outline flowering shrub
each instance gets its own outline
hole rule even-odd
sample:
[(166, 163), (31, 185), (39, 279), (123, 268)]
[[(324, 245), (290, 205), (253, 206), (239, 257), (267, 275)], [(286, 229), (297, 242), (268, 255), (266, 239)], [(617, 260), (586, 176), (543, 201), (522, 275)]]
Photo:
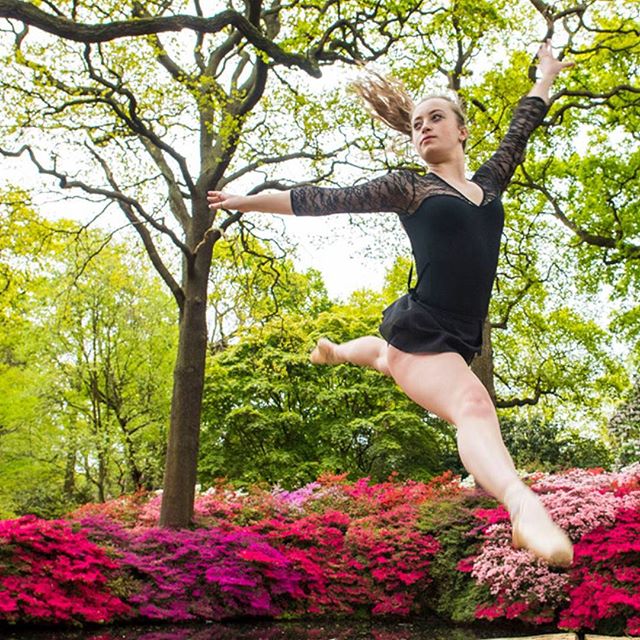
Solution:
[(389, 481), (371, 485), (366, 477), (353, 482), (347, 480), (347, 474), (332, 474), (328, 473), (321, 475), (317, 482), (312, 483), (295, 492), (275, 492), (282, 502), (303, 513), (323, 512), (330, 509), (338, 510), (356, 517), (380, 513), (400, 505), (409, 504), (416, 507), (439, 496), (455, 495), (461, 492), (459, 478), (448, 471), (426, 483), (409, 480), (402, 482), (397, 482), (393, 473)]
[(143, 618), (181, 621), (199, 618), (217, 620), (242, 615), (280, 615), (285, 599), (300, 597), (299, 578), (291, 568), (291, 563), (285, 555), (271, 546), (262, 538), (243, 531), (225, 532), (213, 529), (183, 530), (150, 529), (140, 532), (128, 532), (129, 539), (120, 562), (121, 569), (135, 576), (140, 581), (140, 589), (129, 597), (128, 602), (137, 609), (137, 614)]
[[(633, 550), (617, 543), (619, 536), (625, 537), (625, 526), (619, 518), (640, 513), (640, 492), (638, 488), (640, 464), (619, 473), (606, 473), (601, 470), (575, 470), (554, 476), (538, 475), (532, 485), (556, 522), (568, 533), (574, 543), (575, 563), (569, 572), (553, 568), (524, 550), (516, 550), (510, 544), (511, 528), (507, 511), (501, 506), (476, 512), (485, 541), (480, 551), (472, 560), (461, 563), (459, 569), (470, 573), (479, 584), (487, 586), (492, 598), (477, 607), (476, 617), (490, 619), (502, 618), (518, 619), (538, 624), (555, 621), (559, 609), (562, 628), (579, 629), (584, 626), (594, 630), (599, 622), (620, 613), (640, 610), (640, 601), (626, 592), (634, 586), (637, 595), (639, 582), (634, 569), (638, 563), (638, 556), (633, 557)], [(600, 543), (608, 545), (608, 553), (598, 558), (598, 568), (594, 570), (587, 558), (594, 552), (590, 536), (595, 536)], [(594, 606), (592, 600), (596, 591), (596, 583), (609, 595)], [(624, 575), (627, 584), (613, 585), (612, 579)], [(629, 628), (636, 624), (630, 617)]]
[(106, 621), (121, 617), (163, 621), (218, 620), (247, 616), (356, 615), (407, 615), (432, 610), (456, 622), (504, 618), (538, 624), (553, 623), (567, 629), (640, 633), (640, 463), (614, 474), (596, 469), (530, 476), (529, 481), (557, 522), (567, 531), (575, 544), (575, 565), (567, 570), (552, 568), (526, 551), (512, 549), (509, 513), (481, 489), (465, 489), (450, 473), (426, 483), (394, 480), (372, 485), (367, 478), (350, 483), (345, 476), (328, 474), (294, 492), (255, 486), (240, 491), (223, 481), (196, 497), (195, 530), (155, 529), (161, 496), (142, 493), (103, 505), (82, 507), (71, 515), (77, 534), (69, 523), (28, 518), (0, 523), (0, 621)]
[(450, 472), (427, 483), (409, 481), (401, 483), (392, 478), (389, 482), (371, 485), (367, 477), (350, 484), (346, 479), (346, 474), (323, 474), (317, 481), (295, 492), (276, 492), (277, 497), (291, 508), (291, 514), (298, 514), (297, 520), (273, 519), (255, 525), (270, 538), (288, 547), (302, 543), (300, 551), (295, 552), (300, 568), (309, 576), (306, 612), (317, 613), (337, 612), (351, 613), (359, 607), (368, 607), (375, 602), (371, 610), (372, 615), (394, 614), (407, 615), (420, 609), (419, 596), (423, 597), (431, 582), (429, 567), (440, 546), (434, 537), (418, 530), (416, 526), (420, 506), (437, 495), (451, 495), (461, 492), (458, 483)]
[(81, 520), (86, 517), (104, 517), (118, 522), (127, 526), (134, 526), (140, 523), (140, 514), (145, 505), (154, 494), (141, 490), (133, 494), (125, 495), (109, 500), (103, 503), (88, 503), (77, 508), (66, 517), (76, 520)]
[(583, 628), (594, 629), (601, 620), (619, 619), (621, 628), (627, 620), (626, 632), (631, 635), (640, 635), (640, 509), (623, 509), (618, 513), (614, 528), (600, 527), (585, 535), (576, 548), (574, 577), (569, 606), (561, 612), (560, 623), (565, 628)]
[[(446, 472), (427, 483), (411, 481), (399, 482), (393, 479), (385, 483), (370, 484), (367, 477), (354, 482), (347, 481), (347, 474), (324, 474), (316, 481), (290, 493), (276, 486), (272, 490), (261, 486), (251, 486), (245, 489), (235, 489), (224, 480), (220, 480), (212, 487), (196, 495), (194, 503), (194, 523), (200, 526), (223, 527), (230, 524), (247, 525), (271, 517), (297, 517), (306, 513), (320, 513), (333, 509), (356, 516), (364, 516), (406, 502), (418, 505), (428, 501), (439, 495), (454, 495), (461, 492), (459, 479), (450, 472)], [(69, 519), (80, 520), (87, 516), (104, 516), (131, 527), (152, 527), (158, 525), (162, 492), (150, 493), (140, 492), (131, 496), (125, 496), (99, 504), (84, 505), (68, 515)]]
[(118, 565), (108, 558), (104, 551), (86, 539), (85, 533), (74, 533), (68, 523), (61, 521), (45, 521), (32, 516), (25, 516), (15, 520), (0, 521), (0, 620), (22, 622), (32, 620), (52, 622), (66, 621), (101, 622), (128, 613), (129, 609), (121, 600), (111, 594), (107, 586), (108, 573)]
[(407, 615), (411, 610), (417, 595), (424, 591), (430, 582), (428, 570), (432, 557), (438, 549), (438, 543), (430, 536), (422, 534), (406, 524), (415, 516), (409, 506), (404, 510), (396, 509), (377, 521), (373, 518), (351, 519), (349, 515), (336, 511), (309, 515), (294, 521), (274, 519), (255, 525), (254, 529), (264, 533), (268, 539), (286, 549), (287, 555), (304, 578), (303, 585), (304, 596), (297, 604), (296, 613), (336, 613), (351, 614), (359, 608), (371, 608), (372, 615), (387, 614)]

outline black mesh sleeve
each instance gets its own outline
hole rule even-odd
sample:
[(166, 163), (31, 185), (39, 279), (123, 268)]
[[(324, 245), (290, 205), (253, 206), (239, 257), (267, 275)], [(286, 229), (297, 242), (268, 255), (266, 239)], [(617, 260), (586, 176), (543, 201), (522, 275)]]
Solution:
[(358, 185), (342, 188), (328, 188), (313, 186), (296, 187), (291, 190), (291, 201), (294, 214), (300, 216), (318, 216), (339, 213), (361, 213), (389, 211), (399, 213), (404, 213), (410, 210), (416, 196), (415, 174), (409, 170), (398, 170)]
[(477, 170), (476, 175), (482, 183), (489, 183), (498, 194), (505, 190), (517, 166), (524, 160), (526, 144), (532, 132), (542, 121), (549, 107), (542, 98), (531, 96), (526, 96), (520, 100), (514, 112), (508, 131), (495, 153)]

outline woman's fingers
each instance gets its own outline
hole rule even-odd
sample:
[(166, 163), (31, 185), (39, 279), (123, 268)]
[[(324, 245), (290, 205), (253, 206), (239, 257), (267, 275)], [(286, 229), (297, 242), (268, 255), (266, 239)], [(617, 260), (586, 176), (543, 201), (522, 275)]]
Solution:
[(552, 55), (551, 39), (547, 39), (546, 41), (541, 44), (537, 53), (538, 57), (542, 57), (542, 55)]
[(558, 72), (567, 68), (575, 66), (576, 62), (568, 60), (559, 60), (554, 56), (550, 39), (548, 39), (543, 43), (541, 44), (537, 54), (539, 61), (539, 68), (543, 71), (548, 71), (557, 74)]
[(228, 195), (223, 192), (217, 191), (209, 191), (207, 194), (207, 199), (209, 204), (209, 208), (213, 209), (218, 208), (223, 204), (228, 197)]

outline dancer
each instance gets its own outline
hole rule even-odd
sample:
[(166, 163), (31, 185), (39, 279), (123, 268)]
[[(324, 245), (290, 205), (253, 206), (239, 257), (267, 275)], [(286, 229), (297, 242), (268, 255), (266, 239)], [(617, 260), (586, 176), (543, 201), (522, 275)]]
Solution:
[(470, 178), (466, 180), (464, 147), (468, 134), (463, 113), (455, 102), (444, 96), (430, 96), (415, 105), (399, 83), (379, 77), (357, 83), (356, 89), (377, 117), (391, 127), (411, 137), (415, 149), (429, 169), (427, 174), (402, 169), (362, 184), (346, 188), (299, 187), (286, 192), (239, 197), (215, 190), (208, 193), (209, 207), (299, 215), (395, 211), (410, 239), (418, 273), (415, 287), (384, 310), (380, 331), (383, 338), (365, 336), (339, 345), (321, 338), (310, 356), (315, 364), (349, 363), (371, 367), (392, 378), (412, 400), (455, 426), (460, 460), (477, 483), (503, 503), (510, 513), (515, 548), (525, 548), (554, 566), (569, 566), (574, 558), (570, 539), (552, 520), (537, 495), (521, 481), (502, 439), (496, 411), (486, 389), (468, 366), (481, 347), (483, 321), (487, 314), (491, 291), (496, 272), (504, 215), (500, 197), (522, 159), (527, 141), (548, 110), (549, 90), (560, 71), (574, 64), (554, 58), (549, 40), (538, 51), (539, 80), (515, 108), (508, 132), (493, 155)]

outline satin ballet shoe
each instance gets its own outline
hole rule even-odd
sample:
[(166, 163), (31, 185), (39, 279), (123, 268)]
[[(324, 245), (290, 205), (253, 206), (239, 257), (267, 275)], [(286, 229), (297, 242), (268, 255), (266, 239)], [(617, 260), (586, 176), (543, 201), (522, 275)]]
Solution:
[(554, 523), (535, 494), (530, 489), (526, 488), (519, 492), (515, 498), (515, 506), (511, 505), (513, 510), (511, 517), (512, 529), (512, 544), (517, 549), (526, 549), (547, 562), (550, 566), (569, 567), (573, 562), (573, 545), (564, 531)]
[(316, 346), (310, 354), (310, 361), (314, 364), (326, 364), (331, 365), (340, 364), (343, 362), (336, 357), (334, 351), (335, 344), (325, 338), (320, 338), (318, 341)]

